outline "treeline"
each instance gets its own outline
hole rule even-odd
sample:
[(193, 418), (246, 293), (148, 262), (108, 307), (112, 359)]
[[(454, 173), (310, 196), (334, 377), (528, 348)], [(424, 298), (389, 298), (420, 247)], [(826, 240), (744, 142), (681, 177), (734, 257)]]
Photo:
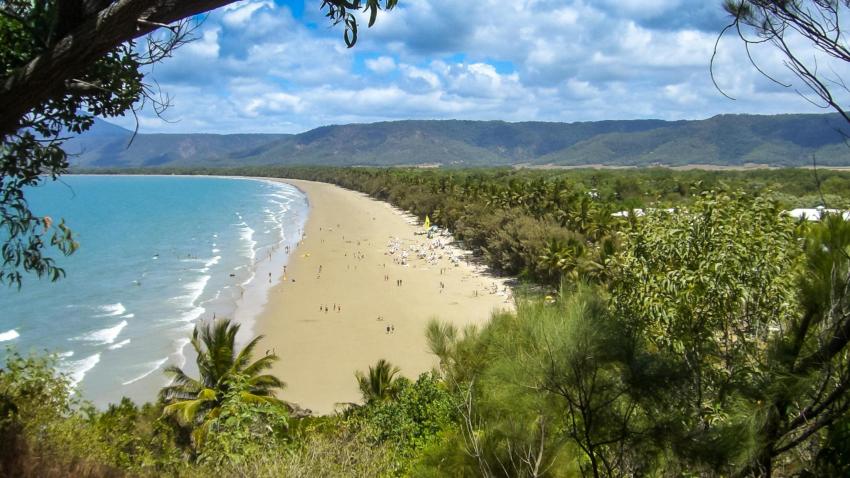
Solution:
[[(327, 417), (306, 417), (286, 399), (286, 389), (263, 374), (269, 358), (252, 361), (250, 350), (234, 350), (226, 321), (195, 333), (199, 378), (171, 369), (176, 380), (155, 403), (139, 407), (126, 400), (102, 412), (68, 399), (67, 380), (55, 374), (49, 360), (12, 355), (0, 376), (0, 432), (4, 443), (0, 474), (27, 476), (414, 476), (418, 477), (849, 476), (850, 467), (850, 223), (834, 215), (819, 223), (800, 222), (780, 213), (791, 206), (846, 206), (846, 174), (819, 171), (820, 188), (811, 171), (768, 171), (737, 173), (649, 171), (454, 171), (303, 168), (286, 170), (232, 170), (225, 174), (280, 176), (327, 181), (368, 193), (446, 225), (496, 267), (557, 288), (551, 294), (519, 293), (516, 312), (495, 314), (485, 327), (460, 330), (435, 319), (424, 332), (440, 367), (411, 381), (384, 360), (351, 378), (359, 384), (363, 400)], [(646, 208), (647, 215), (616, 218), (610, 213), (635, 207)]]
[(826, 170), (792, 169), (742, 171), (676, 171), (668, 169), (587, 170), (446, 169), (396, 168), (253, 167), (233, 169), (185, 169), (95, 170), (91, 172), (123, 172), (173, 174), (199, 174), (295, 178), (326, 182), (362, 192), (408, 211), (423, 220), (427, 214), (433, 223), (448, 229), (496, 272), (557, 288), (564, 276), (598, 282), (605, 274), (604, 264), (619, 247), (618, 231), (629, 225), (628, 219), (614, 217), (614, 213), (635, 208), (670, 208), (685, 205), (701, 193), (714, 190), (743, 191), (751, 195), (768, 197), (786, 209), (824, 205), (842, 208), (850, 206), (850, 173)]

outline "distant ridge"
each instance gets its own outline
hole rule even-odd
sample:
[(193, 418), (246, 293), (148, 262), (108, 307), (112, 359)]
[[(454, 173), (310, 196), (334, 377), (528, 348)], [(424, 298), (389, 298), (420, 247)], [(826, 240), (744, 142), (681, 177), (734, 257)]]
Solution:
[(127, 148), (132, 132), (101, 120), (88, 132), (68, 142), (68, 151), (73, 154), (72, 166), (83, 168), (234, 166), (265, 165), (390, 166), (409, 165), (470, 166), (546, 166), (608, 165), (612, 166), (693, 165), (740, 166), (748, 164), (779, 166), (810, 166), (813, 156), (823, 166), (850, 166), (850, 147), (844, 142), (850, 135), (850, 128), (838, 114), (811, 115), (789, 114), (785, 115), (722, 115), (695, 121), (623, 120), (573, 123), (439, 120), (417, 120), (326, 126), (299, 134), (139, 134)]

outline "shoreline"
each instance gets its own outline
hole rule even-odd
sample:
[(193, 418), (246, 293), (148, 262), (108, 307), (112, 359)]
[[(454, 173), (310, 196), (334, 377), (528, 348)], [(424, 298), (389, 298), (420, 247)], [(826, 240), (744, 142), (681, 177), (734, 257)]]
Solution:
[[(181, 175), (142, 175), (148, 177), (184, 179), (218, 179), (263, 182), (272, 190), (271, 194), (297, 194), (300, 198), (284, 207), (289, 208), (284, 224), (280, 224), (282, 236), (269, 243), (259, 243), (255, 232), (262, 230), (257, 224), (244, 225), (250, 232), (248, 239), (251, 243), (252, 257), (244, 257), (245, 262), (229, 272), (236, 272), (240, 269), (248, 275), (235, 282), (230, 283), (231, 292), (223, 293), (225, 289), (211, 288), (205, 279), (195, 292), (196, 296), (187, 310), (174, 316), (173, 324), (185, 324), (185, 333), (170, 341), (171, 347), (166, 356), (145, 363), (150, 368), (115, 384), (123, 394), (141, 403), (155, 400), (157, 391), (168, 382), (161, 372), (166, 365), (175, 365), (182, 368), (191, 375), (196, 375), (195, 353), (190, 344), (192, 329), (197, 325), (215, 318), (227, 317), (240, 324), (240, 330), (237, 336), (237, 346), (244, 346), (256, 333), (256, 321), (266, 305), (271, 289), (283, 278), (276, 271), (289, 260), (289, 255), (285, 252), (288, 245), (293, 250), (300, 239), (309, 210), (305, 193), (296, 187), (264, 178), (231, 176)], [(78, 372), (80, 381), (98, 362), (80, 365), (88, 367)], [(205, 269), (218, 263), (221, 256), (219, 255), (204, 264)], [(270, 214), (278, 207), (269, 201), (266, 213)], [(120, 174), (107, 176), (133, 178), (141, 175)], [(98, 399), (94, 399), (99, 406), (105, 406), (107, 402)], [(234, 250), (226, 253), (237, 257), (240, 253)], [(105, 175), (75, 175), (96, 177)], [(304, 201), (304, 208), (296, 203)]]
[[(282, 358), (270, 372), (288, 384), (280, 397), (318, 414), (331, 414), (339, 404), (361, 401), (354, 371), (365, 371), (381, 357), (401, 368), (401, 375), (413, 380), (439, 364), (427, 347), (424, 328), (432, 317), (453, 324), (460, 329), (467, 325), (484, 325), (495, 310), (515, 308), (505, 278), (489, 277), (484, 266), (461, 259), (472, 254), (456, 247), (451, 237), (434, 236), (442, 244), (429, 260), (412, 255), (412, 247), (424, 247), (428, 241), (417, 218), (393, 205), (329, 183), (269, 177), (206, 175), (143, 175), (162, 177), (235, 179), (293, 186), (306, 199), (306, 215), (290, 236), (271, 246), (256, 247), (251, 265), (253, 276), (241, 284), (245, 296), (236, 298), (229, 313), (204, 300), (196, 305), (204, 310), (193, 323), (227, 316), (241, 325), (236, 344), (241, 347), (257, 334), (266, 336), (254, 353), (275, 352)], [(169, 358), (191, 374), (195, 373), (194, 357), (187, 337)], [(144, 382), (164, 364), (157, 364), (156, 369), (124, 385), (148, 395)], [(394, 257), (388, 252), (391, 241), (399, 253)], [(410, 253), (404, 265), (392, 261)], [(135, 177), (131, 174), (113, 174), (108, 176)], [(317, 264), (326, 268), (318, 275)], [(319, 305), (329, 308), (319, 314)], [(393, 285), (398, 277), (404, 285)]]
[[(121, 384), (125, 389), (137, 383), (139, 384), (130, 388), (128, 395), (149, 394), (145, 380), (157, 372), (161, 373), (163, 367), (172, 364), (176, 365), (191, 375), (196, 374), (195, 353), (190, 344), (192, 329), (197, 325), (216, 318), (226, 317), (241, 325), (235, 341), (240, 348), (248, 343), (257, 333), (257, 321), (267, 304), (272, 288), (278, 285), (283, 277), (275, 272), (289, 261), (291, 254), (285, 252), (288, 245), (293, 252), (303, 233), (306, 218), (299, 218), (300, 223), (292, 237), (286, 237), (283, 229), (284, 236), (273, 244), (253, 245), (253, 256), (248, 263), (241, 267), (246, 267), (250, 275), (234, 286), (241, 292), (240, 296), (221, 300), (218, 294), (213, 297), (195, 302), (194, 307), (198, 310), (195, 318), (187, 323), (191, 325), (185, 336), (176, 340), (177, 345), (173, 353), (157, 363), (156, 367), (129, 381)], [(144, 175), (147, 176), (185, 178), (204, 178), (266, 182), (277, 188), (283, 183), (262, 178), (231, 176), (181, 175)], [(297, 187), (290, 185), (295, 189), (307, 200), (306, 194)], [(205, 287), (199, 291), (200, 295), (210, 292)], [(138, 175), (112, 175), (110, 176), (131, 177)], [(309, 217), (309, 202), (307, 202), (307, 213)], [(269, 281), (263, 280), (268, 273)]]
[(291, 251), (285, 273), (280, 269), (280, 280), (270, 288), (265, 305), (254, 321), (254, 332), (265, 336), (257, 353), (274, 352), (281, 358), (270, 371), (286, 383), (282, 398), (319, 414), (330, 414), (342, 403), (360, 402), (360, 396), (354, 374), (358, 370), (365, 371), (379, 359), (384, 358), (401, 369), (401, 375), (413, 379), (436, 366), (437, 361), (427, 348), (425, 326), (432, 317), (459, 327), (487, 324), (494, 310), (514, 309), (505, 278), (486, 277), (481, 267), (460, 258), (469, 254), (448, 243), (451, 237), (436, 236), (429, 242), (416, 218), (387, 203), (375, 200), (364, 194), (326, 183), (280, 178), (251, 178), (291, 184), (306, 195), (309, 209), (300, 244)]
[[(306, 193), (296, 186), (290, 185), (304, 196), (307, 208), (305, 218), (299, 218), (300, 226), (293, 237), (283, 237), (276, 243), (270, 246), (257, 247), (254, 251), (255, 256), (250, 267), (253, 274), (239, 286), (242, 291), (243, 295), (234, 301), (234, 309), (230, 318), (241, 325), (237, 340), (237, 344), (244, 345), (257, 334), (257, 321), (266, 306), (272, 290), (276, 286), (283, 280), (283, 276), (280, 272), (281, 268), (289, 263), (290, 259), (295, 252), (298, 244), (302, 239), (310, 213), (310, 203)], [(214, 176), (221, 179), (239, 179), (269, 183), (276, 187), (287, 183), (256, 177)], [(286, 252), (288, 246), (291, 252)], [(268, 276), (269, 281), (263, 280)]]

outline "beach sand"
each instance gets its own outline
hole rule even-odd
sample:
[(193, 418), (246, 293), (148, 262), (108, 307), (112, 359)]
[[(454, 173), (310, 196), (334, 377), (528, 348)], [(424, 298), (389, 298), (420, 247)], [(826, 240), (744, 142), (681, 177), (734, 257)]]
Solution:
[[(366, 370), (382, 357), (400, 368), (402, 375), (412, 379), (437, 365), (437, 360), (428, 350), (424, 332), (429, 319), (434, 318), (462, 327), (468, 324), (485, 324), (495, 309), (513, 309), (513, 304), (503, 280), (487, 276), (479, 267), (462, 260), (455, 265), (449, 258), (452, 248), (438, 248), (429, 254), (442, 254), (442, 258), (422, 259), (410, 251), (406, 265), (399, 264), (400, 254), (416, 244), (426, 248), (430, 242), (426, 236), (414, 234), (425, 230), (413, 218), (384, 203), (359, 193), (328, 184), (297, 180), (280, 180), (298, 187), (308, 195), (310, 210), (302, 242), (291, 254), (284, 279), (269, 291), (268, 302), (256, 321), (255, 331), (266, 336), (256, 352), (274, 351), (281, 358), (271, 372), (287, 383), (281, 398), (312, 410), (316, 414), (331, 414), (338, 403), (359, 402), (360, 396), (354, 375), (356, 370)], [(393, 244), (398, 251), (390, 255)]]

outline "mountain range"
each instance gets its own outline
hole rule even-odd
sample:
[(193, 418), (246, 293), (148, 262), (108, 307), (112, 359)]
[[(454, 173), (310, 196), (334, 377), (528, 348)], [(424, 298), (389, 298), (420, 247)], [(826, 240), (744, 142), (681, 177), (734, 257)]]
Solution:
[(605, 165), (611, 166), (694, 165), (739, 166), (754, 164), (777, 166), (810, 166), (814, 157), (820, 165), (850, 166), (850, 124), (837, 114), (787, 114), (783, 115), (721, 115), (703, 120), (664, 121), (660, 120), (619, 120), (575, 123), (438, 120), (414, 120), (326, 126), (298, 134), (139, 134), (130, 142), (132, 131), (98, 119), (90, 130), (66, 142), (73, 168), (195, 167), (274, 165), (378, 166), (560, 166)]

